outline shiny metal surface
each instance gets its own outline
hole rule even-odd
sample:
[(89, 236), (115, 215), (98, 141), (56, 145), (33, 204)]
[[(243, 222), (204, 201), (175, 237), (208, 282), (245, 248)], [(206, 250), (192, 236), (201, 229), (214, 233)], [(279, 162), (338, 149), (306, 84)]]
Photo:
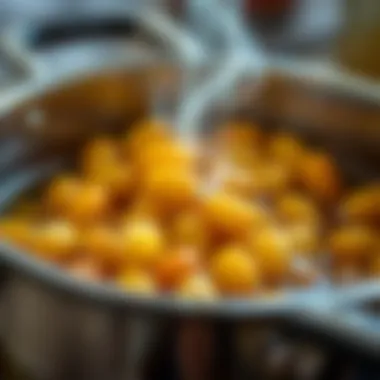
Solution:
[[(320, 320), (330, 321), (322, 325), (330, 335), (327, 340), (336, 344), (348, 354), (362, 354), (375, 360), (379, 357), (380, 341), (375, 335), (340, 321), (340, 326), (360, 332), (360, 346), (351, 345), (358, 338), (344, 332), (336, 340), (336, 324), (333, 320), (335, 310), (350, 303), (380, 295), (379, 283), (343, 289), (321, 289), (299, 292), (288, 292), (278, 298), (243, 301), (224, 301), (206, 304), (185, 302), (159, 297), (155, 299), (142, 299), (130, 296), (110, 286), (81, 283), (55, 268), (36, 261), (2, 242), (0, 255), (1, 275), (1, 336), (6, 354), (14, 365), (37, 380), (54, 379), (152, 379), (155, 365), (161, 354), (169, 355), (179, 378), (189, 380), (240, 378), (244, 372), (250, 379), (259, 369), (251, 363), (261, 363), (260, 354), (270, 342), (290, 326), (305, 330), (308, 338), (314, 323), (309, 323), (307, 315), (315, 316), (314, 310), (320, 311)], [(131, 57), (129, 61), (106, 61), (96, 67), (58, 77), (26, 82), (2, 94), (0, 104), (0, 195), (2, 208), (45, 173), (43, 167), (59, 158), (72, 157), (83, 141), (98, 130), (118, 131), (149, 112), (149, 87), (157, 78), (169, 73), (174, 84), (180, 75), (177, 62), (165, 62), (164, 58), (143, 55)], [(354, 80), (347, 84), (337, 78), (329, 82), (327, 75), (313, 71), (313, 80), (307, 83), (308, 90), (297, 92), (305, 83), (297, 83), (305, 72), (290, 64), (272, 66), (271, 71), (282, 72), (282, 81), (267, 77), (268, 86), (264, 85), (259, 96), (251, 98), (250, 86), (256, 87), (254, 73), (248, 72), (237, 92), (237, 112), (256, 118), (278, 119), (283, 128), (286, 124), (302, 137), (310, 136), (338, 156), (349, 172), (352, 162), (359, 166), (361, 175), (365, 167), (372, 177), (379, 178), (379, 151), (362, 148), (357, 138), (356, 124), (346, 124), (347, 112), (336, 113), (340, 99), (352, 99), (347, 111), (350, 119), (359, 114), (363, 146), (377, 146), (379, 132), (365, 126), (363, 120), (370, 124), (380, 119), (380, 104), (373, 85)], [(10, 143), (17, 147), (12, 155), (6, 153)], [(323, 88), (323, 99), (315, 96)], [(342, 124), (347, 128), (342, 138)]]

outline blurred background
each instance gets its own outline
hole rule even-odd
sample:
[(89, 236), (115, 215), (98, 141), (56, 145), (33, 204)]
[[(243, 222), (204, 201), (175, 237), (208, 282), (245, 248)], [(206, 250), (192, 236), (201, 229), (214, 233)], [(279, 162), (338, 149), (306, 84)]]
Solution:
[[(350, 24), (355, 23), (352, 19), (356, 14), (356, 22), (361, 23), (363, 30), (357, 33), (363, 33), (363, 40), (369, 45), (368, 32), (370, 20), (359, 20), (366, 17), (365, 8), (370, 7), (376, 9), (376, 2), (366, 1), (357, 2), (345, 0), (245, 0), (241, 6), (248, 25), (260, 31), (260, 36), (267, 47), (275, 51), (281, 51), (290, 54), (307, 54), (320, 57), (330, 52), (338, 54), (336, 40), (343, 33), (353, 33)], [(60, 0), (36, 0), (32, 2), (25, 0), (0, 0), (0, 22), (3, 30), (16, 24), (28, 22), (32, 19), (37, 23), (47, 19), (61, 19), (66, 20), (81, 17), (92, 17), (103, 14), (117, 14), (120, 10), (133, 12), (153, 4), (171, 11), (176, 17), (186, 19), (186, 1), (176, 0), (135, 1), (121, 0), (86, 0), (82, 1)], [(70, 65), (80, 64), (84, 54), (78, 54), (74, 61), (70, 57)], [(364, 54), (359, 50), (363, 48), (362, 43), (357, 42), (357, 54)], [(65, 65), (64, 61), (56, 60), (55, 63)], [(373, 18), (373, 13), (369, 11), (369, 16)], [(355, 54), (346, 51), (345, 55)], [(345, 57), (346, 60), (354, 59), (350, 57)], [(356, 38), (360, 40), (360, 35)], [(56, 69), (60, 69), (59, 65)]]
[[(321, 60), (330, 59), (360, 73), (374, 77), (378, 75), (378, 64), (380, 59), (376, 53), (377, 24), (380, 7), (376, 1), (366, 0), (362, 1), (348, 0), (237, 0), (232, 2), (238, 4), (248, 26), (259, 34), (260, 41), (269, 51)], [(121, 12), (133, 13), (152, 6), (163, 9), (181, 20), (189, 20), (189, 0), (145, 0), (141, 1), (121, 0), (85, 0), (81, 1), (69, 0), (36, 0), (32, 2), (25, 0), (0, 0), (0, 21), (3, 32), (16, 25), (32, 22), (36, 26), (47, 20), (62, 20), (67, 21), (79, 18), (92, 18), (107, 14), (115, 16)], [(81, 65), (86, 59), (91, 60), (89, 54), (78, 50), (74, 52), (73, 35), (60, 30), (61, 35), (58, 39), (65, 44), (72, 44), (71, 48), (66, 46), (61, 56), (65, 59), (53, 59), (56, 70), (67, 69), (66, 59), (70, 60), (70, 66)], [(0, 83), (9, 81), (9, 73), (0, 77)], [(48, 46), (56, 48), (57, 41), (54, 42)], [(199, 20), (200, 26), (205, 20)], [(58, 49), (53, 49), (56, 55)], [(196, 27), (202, 30), (201, 26)]]
[[(352, 140), (359, 145), (361, 135), (368, 132), (362, 150), (369, 154), (359, 162), (369, 162), (378, 174), (379, 144), (380, 108), (374, 100), (380, 100), (380, 51), (377, 44), (380, 33), (380, 0), (236, 0), (236, 6), (244, 22), (248, 38), (255, 38), (267, 54), (308, 63), (311, 69), (323, 73), (334, 67), (333, 73), (346, 73), (367, 86), (371, 105), (359, 101), (355, 104), (322, 94), (307, 97), (292, 86), (275, 86), (268, 96), (271, 101), (265, 112), (307, 122), (311, 120), (326, 130), (327, 139), (336, 137), (333, 131), (351, 131), (355, 137), (347, 144), (351, 150)], [(0, 0), (0, 36), (2, 41), (12, 41), (38, 65), (37, 77), (53, 78), (94, 67), (102, 62), (116, 61), (137, 52), (160, 53), (154, 43), (133, 26), (134, 15), (146, 12), (163, 12), (174, 18), (179, 26), (189, 30), (201, 40), (208, 43), (207, 57), (211, 63), (218, 58), (218, 44), (206, 27), (213, 11), (195, 14), (191, 13), (191, 0)], [(291, 333), (276, 335), (264, 323), (250, 331), (239, 331), (249, 350), (255, 351), (254, 359), (247, 354), (245, 370), (240, 372), (240, 368), (231, 376), (219, 370), (217, 379), (342, 380), (374, 380), (380, 378), (378, 345), (372, 350), (370, 358), (359, 349), (349, 356), (342, 345), (311, 343), (308, 335), (290, 328)], [(170, 359), (177, 356), (171, 342), (175, 337), (169, 333), (163, 337), (149, 363), (150, 372), (145, 379), (166, 380), (202, 380), (207, 378), (190, 371), (183, 374)], [(25, 78), (25, 61), (12, 59), (4, 44), (0, 50), (0, 104), (11, 87), (22, 83)], [(354, 322), (366, 331), (367, 335), (374, 335), (378, 344), (379, 320), (378, 315), (352, 313)], [(4, 354), (0, 366), (0, 378), (6, 380), (30, 378), (22, 375), (9, 364), (8, 356)], [(202, 327), (185, 324), (186, 328), (180, 332), (187, 336), (201, 336), (201, 346), (205, 335)], [(232, 361), (229, 353), (212, 359), (217, 363)], [(186, 355), (196, 357), (197, 345), (189, 348)], [(220, 331), (230, 330), (228, 324), (220, 323)], [(188, 369), (194, 367), (192, 362), (183, 365)], [(59, 379), (87, 379), (79, 376)], [(94, 358), (89, 355), (86, 366)], [(220, 340), (220, 346), (224, 348), (224, 340)], [(121, 376), (116, 379), (134, 379)], [(250, 365), (256, 360), (260, 365)], [(0, 353), (3, 348), (0, 339)], [(362, 94), (367, 91), (360, 87)], [(291, 92), (295, 100), (289, 98)]]

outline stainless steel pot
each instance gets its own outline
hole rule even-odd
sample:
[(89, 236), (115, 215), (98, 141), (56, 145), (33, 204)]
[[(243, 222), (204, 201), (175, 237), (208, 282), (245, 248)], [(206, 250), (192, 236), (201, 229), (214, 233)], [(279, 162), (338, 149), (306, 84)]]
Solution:
[[(360, 355), (376, 363), (380, 353), (380, 337), (355, 315), (355, 320), (347, 310), (376, 299), (380, 292), (378, 283), (368, 283), (342, 289), (318, 289), (299, 292), (287, 292), (281, 298), (244, 301), (224, 301), (206, 304), (181, 301), (160, 297), (152, 300), (132, 297), (108, 285), (83, 283), (48, 265), (35, 260), (3, 242), (1, 246), (1, 338), (7, 362), (13, 370), (37, 380), (54, 379), (149, 379), (172, 375), (185, 380), (251, 378), (255, 375), (276, 378), (272, 371), (276, 369), (271, 350), (282, 348), (300, 364), (309, 358), (324, 359), (326, 343), (330, 351), (337, 347), (346, 354)], [(165, 55), (140, 52), (123, 60), (106, 60), (84, 71), (57, 76), (39, 75), (4, 92), (0, 99), (0, 177), (0, 204), (3, 210), (22, 193), (53, 173), (63, 161), (70, 160), (83, 141), (95, 132), (105, 128), (116, 132), (149, 111), (149, 83), (163, 74), (178, 78), (178, 59), (165, 60)], [(368, 128), (359, 134), (353, 118), (366, 116), (369, 124), (380, 118), (379, 94), (376, 86), (351, 77), (345, 77), (329, 69), (309, 72), (306, 66), (275, 60), (272, 68), (282, 80), (268, 79), (261, 93), (252, 100), (250, 89), (255, 81), (254, 73), (248, 72), (237, 93), (237, 112), (242, 116), (259, 119), (264, 123), (287, 125), (303, 137), (314, 140), (337, 155), (352, 179), (360, 181), (368, 177), (379, 178), (379, 131)], [(19, 60), (21, 51), (24, 58), (22, 68), (29, 67), (29, 58), (18, 44), (8, 42), (6, 50)], [(344, 102), (347, 112), (335, 112)], [(279, 366), (279, 376), (283, 376), (285, 370)], [(312, 349), (307, 349), (309, 342), (313, 342)], [(342, 134), (342, 123), (346, 129)]]

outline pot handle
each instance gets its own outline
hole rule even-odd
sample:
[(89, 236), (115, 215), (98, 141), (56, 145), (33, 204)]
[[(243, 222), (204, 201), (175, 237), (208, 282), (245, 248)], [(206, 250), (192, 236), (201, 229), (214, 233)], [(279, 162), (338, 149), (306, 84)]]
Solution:
[(377, 280), (360, 285), (352, 286), (340, 290), (333, 294), (325, 294), (324, 301), (318, 307), (311, 303), (309, 308), (305, 307), (290, 316), (289, 321), (290, 325), (310, 333), (323, 341), (337, 346), (356, 356), (366, 359), (378, 361), (380, 358), (380, 320), (378, 315), (373, 312), (379, 304), (380, 296), (380, 284)]
[(377, 363), (380, 357), (380, 327), (379, 320), (363, 312), (355, 310), (337, 311), (332, 312), (320, 311), (302, 312), (290, 322), (299, 330), (309, 333), (318, 340), (345, 352), (354, 357), (359, 357), (365, 360)]
[(70, 38), (90, 37), (94, 34), (112, 35), (119, 28), (118, 32), (128, 31), (133, 35), (135, 23), (137, 31), (141, 31), (159, 42), (164, 49), (168, 49), (181, 64), (194, 65), (200, 64), (205, 56), (202, 48), (189, 33), (182, 28), (164, 12), (154, 9), (134, 13), (123, 11), (111, 14), (74, 17), (70, 19), (60, 18), (56, 20), (50, 19), (46, 22), (31, 21), (20, 25), (15, 25), (3, 32), (0, 38), (0, 51), (3, 57), (13, 69), (20, 73), (23, 80), (38, 79), (46, 74), (47, 68), (36, 50), (36, 39), (48, 33), (49, 28), (53, 28), (55, 32)]

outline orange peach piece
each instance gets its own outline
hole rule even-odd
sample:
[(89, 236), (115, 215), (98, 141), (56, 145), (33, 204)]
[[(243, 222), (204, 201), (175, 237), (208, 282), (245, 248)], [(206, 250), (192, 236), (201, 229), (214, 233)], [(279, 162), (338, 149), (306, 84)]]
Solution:
[(289, 270), (293, 256), (291, 242), (288, 235), (285, 232), (273, 227), (268, 227), (270, 228), (263, 229), (253, 236), (251, 244), (252, 255), (256, 260), (264, 279), (270, 282), (275, 281), (281, 281)]
[(97, 177), (99, 167), (107, 166), (111, 166), (115, 163), (119, 162), (120, 158), (120, 153), (117, 145), (115, 141), (109, 138), (103, 137), (105, 138), (96, 138), (88, 142), (84, 148), (82, 152), (82, 169), (85, 176), (90, 178)]
[(162, 232), (155, 222), (144, 220), (136, 220), (127, 224), (123, 229), (120, 243), (122, 248), (125, 262), (129, 265), (140, 267), (146, 267), (151, 268), (157, 263), (164, 249), (164, 238)]
[(323, 202), (330, 202), (336, 200), (340, 193), (341, 189), (341, 184), (337, 169), (331, 158), (327, 154), (311, 152), (306, 154), (300, 164), (299, 179), (302, 185), (317, 199)]
[(208, 247), (210, 240), (210, 235), (200, 214), (201, 213), (195, 212), (190, 211), (188, 212), (184, 212), (179, 214), (174, 218), (172, 226), (172, 232), (171, 236), (174, 242), (180, 245), (188, 245), (196, 247), (202, 250), (206, 249)]
[(100, 219), (106, 215), (109, 210), (109, 197), (105, 188), (97, 184), (87, 183), (83, 183), (78, 192), (75, 198), (71, 200), (71, 204), (67, 211), (67, 215), (75, 222), (81, 223), (82, 222), (92, 222)]
[(229, 170), (224, 176), (221, 181), (221, 187), (225, 192), (229, 193), (245, 198), (250, 199), (258, 194), (259, 190), (258, 182), (255, 177), (250, 170), (236, 166), (231, 166)]
[(198, 271), (200, 263), (198, 253), (196, 250), (186, 247), (180, 247), (162, 256), (156, 268), (156, 278), (158, 285), (165, 291), (173, 291), (191, 275)]
[(204, 210), (205, 217), (211, 227), (223, 233), (234, 236), (244, 235), (250, 228), (258, 228), (265, 224), (267, 220), (267, 216), (264, 210), (260, 206), (228, 193), (224, 192), (212, 194), (205, 199)]
[(33, 242), (31, 245), (31, 249), (38, 255), (50, 260), (59, 260), (64, 258), (71, 254), (78, 245), (78, 232), (74, 225), (65, 221), (52, 221), (36, 227)]
[(315, 253), (322, 248), (321, 236), (320, 232), (320, 228), (318, 224), (310, 223), (302, 223), (298, 224), (293, 224), (287, 228), (287, 232), (291, 241), (293, 250), (295, 253), (303, 255), (310, 255)]
[(259, 272), (257, 267), (250, 254), (242, 248), (233, 246), (222, 248), (220, 252), (216, 252), (211, 261), (210, 273), (213, 281), (218, 290), (224, 295), (233, 296), (246, 296), (254, 292), (257, 288), (259, 284)]
[(70, 177), (62, 177), (57, 179), (53, 182), (48, 190), (48, 201), (49, 209), (68, 218), (73, 222), (78, 224), (92, 222), (106, 215), (109, 210), (109, 194), (105, 188), (99, 184), (83, 181), (79, 179)]
[(204, 274), (194, 274), (183, 281), (179, 287), (177, 293), (180, 298), (199, 301), (204, 300), (206, 301), (215, 299), (217, 297), (217, 293), (215, 288), (212, 282), (208, 276)]
[(67, 211), (77, 197), (82, 185), (81, 179), (71, 176), (59, 176), (53, 180), (48, 188), (46, 197), (48, 210), (58, 213), (63, 213)]
[(115, 228), (104, 225), (96, 225), (83, 231), (81, 238), (81, 244), (85, 252), (92, 255), (96, 260), (106, 265), (118, 265), (124, 262), (124, 259), (121, 244), (121, 232)]
[(358, 189), (345, 198), (340, 206), (339, 210), (342, 217), (345, 220), (352, 223), (358, 223), (375, 224), (380, 222), (380, 185), (376, 184), (374, 185), (368, 185)]
[(156, 293), (156, 288), (153, 280), (151, 276), (147, 273), (141, 270), (135, 269), (127, 269), (122, 272), (117, 278), (117, 284), (124, 290), (128, 292), (137, 294), (143, 296), (150, 296)]
[(280, 198), (277, 202), (276, 207), (277, 213), (282, 221), (289, 224), (308, 223), (315, 223), (319, 222), (320, 218), (319, 212), (316, 206), (311, 199), (306, 196), (300, 194), (294, 193), (288, 193)]
[(304, 149), (302, 145), (299, 140), (290, 135), (284, 134), (277, 134), (272, 137), (269, 144), (268, 151), (269, 156), (275, 161), (283, 163), (286, 167), (294, 169), (299, 163), (303, 156)]
[(262, 165), (255, 168), (252, 174), (256, 181), (256, 185), (258, 190), (257, 192), (266, 197), (270, 197), (270, 198), (279, 196), (283, 194), (288, 190), (291, 185), (292, 181), (292, 177), (290, 172), (288, 168), (282, 163), (271, 161), (262, 163)]
[(197, 198), (198, 182), (197, 178), (192, 172), (180, 170), (174, 170), (168, 167), (159, 167), (161, 168), (156, 168), (148, 173), (145, 181), (144, 188), (146, 196), (159, 204), (163, 207), (172, 208), (176, 208), (180, 206), (185, 206), (194, 202)]
[(170, 126), (163, 121), (155, 119), (146, 119), (138, 122), (126, 131), (126, 138), (124, 144), (125, 152), (135, 158), (144, 150), (155, 144), (159, 143), (160, 144), (169, 140), (170, 140)]
[(339, 228), (331, 233), (329, 240), (329, 248), (334, 259), (339, 263), (349, 263), (361, 261), (369, 257), (376, 246), (376, 236), (373, 230), (364, 226), (356, 225), (347, 225)]

